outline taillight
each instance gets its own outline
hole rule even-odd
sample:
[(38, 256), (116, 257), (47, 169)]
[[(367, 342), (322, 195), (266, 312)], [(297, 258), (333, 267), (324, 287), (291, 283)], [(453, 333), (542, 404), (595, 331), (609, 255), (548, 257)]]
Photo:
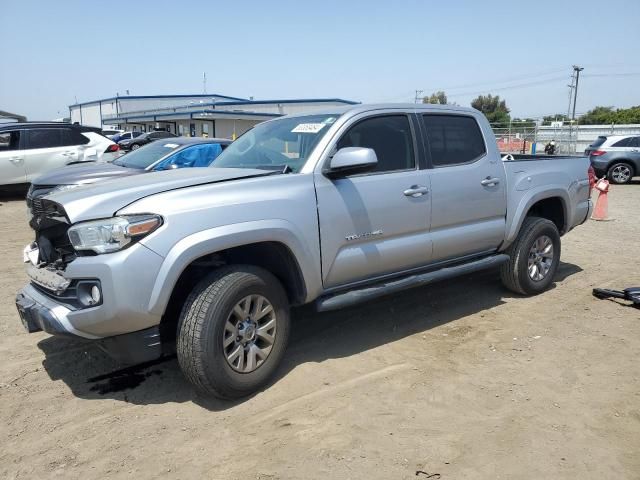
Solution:
[(594, 169), (591, 165), (588, 168), (589, 189), (589, 193), (591, 196), (591, 193), (597, 181), (597, 177)]
[(596, 151), (592, 151), (590, 155), (593, 156), (600, 156), (605, 154), (606, 152), (607, 151), (598, 150), (594, 150)]
[(105, 151), (105, 153), (114, 152), (120, 151), (119, 150), (120, 148), (118, 144), (110, 144)]

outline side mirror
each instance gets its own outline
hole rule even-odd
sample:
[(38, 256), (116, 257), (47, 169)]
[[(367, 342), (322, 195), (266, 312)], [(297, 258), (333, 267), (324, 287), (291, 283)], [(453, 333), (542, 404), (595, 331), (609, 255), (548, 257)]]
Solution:
[(330, 178), (337, 178), (351, 174), (362, 173), (369, 171), (375, 168), (378, 162), (376, 154), (373, 149), (360, 147), (347, 147), (338, 150), (330, 160), (329, 168), (324, 171), (325, 175)]

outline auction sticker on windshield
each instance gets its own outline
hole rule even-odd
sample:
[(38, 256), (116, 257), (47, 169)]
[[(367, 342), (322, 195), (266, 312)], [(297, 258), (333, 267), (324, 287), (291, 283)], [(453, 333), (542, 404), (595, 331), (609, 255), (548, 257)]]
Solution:
[(303, 124), (298, 124), (295, 128), (290, 131), (293, 133), (317, 133), (327, 124), (321, 123), (301, 123)]
[(172, 143), (171, 143), (164, 144), (164, 147), (169, 148), (175, 148), (179, 146), (178, 144)]

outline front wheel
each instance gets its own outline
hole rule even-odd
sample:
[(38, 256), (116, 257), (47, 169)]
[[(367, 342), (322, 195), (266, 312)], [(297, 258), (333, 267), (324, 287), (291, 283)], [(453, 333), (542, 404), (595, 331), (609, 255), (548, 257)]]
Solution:
[(500, 272), (502, 282), (508, 289), (520, 294), (529, 295), (535, 295), (545, 290), (549, 287), (558, 268), (561, 250), (560, 236), (556, 225), (549, 220), (537, 217), (527, 217), (523, 223), (517, 238), (506, 251), (510, 258), (508, 262), (502, 265)]
[(633, 169), (629, 164), (625, 163), (614, 163), (609, 169), (607, 175), (609, 179), (612, 183), (619, 184), (625, 184), (630, 182), (633, 176)]
[(140, 148), (140, 145), (138, 144), (134, 144), (131, 146), (131, 150), (136, 150)]
[(240, 265), (223, 268), (212, 273), (196, 286), (185, 303), (179, 320), (177, 346), (178, 361), (184, 374), (196, 388), (205, 394), (227, 399), (237, 398), (248, 395), (260, 389), (270, 380), (282, 358), (287, 344), (290, 325), (288, 300), (285, 292), (279, 281), (270, 273), (258, 267)]

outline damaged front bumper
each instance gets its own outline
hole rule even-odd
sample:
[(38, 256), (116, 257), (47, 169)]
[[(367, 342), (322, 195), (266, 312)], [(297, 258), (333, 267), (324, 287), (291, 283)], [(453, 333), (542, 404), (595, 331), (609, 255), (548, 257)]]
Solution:
[[(149, 313), (148, 305), (150, 293), (162, 259), (156, 254), (142, 245), (135, 245), (128, 249), (107, 255), (79, 257), (67, 265), (64, 271), (35, 265), (30, 261), (26, 267), (30, 282), (16, 295), (16, 305), (22, 324), (28, 332), (44, 331), (53, 335), (69, 336), (96, 341), (99, 347), (122, 363), (137, 363), (155, 359), (163, 354), (159, 332), (160, 316)], [(135, 277), (130, 271), (143, 272)]]

